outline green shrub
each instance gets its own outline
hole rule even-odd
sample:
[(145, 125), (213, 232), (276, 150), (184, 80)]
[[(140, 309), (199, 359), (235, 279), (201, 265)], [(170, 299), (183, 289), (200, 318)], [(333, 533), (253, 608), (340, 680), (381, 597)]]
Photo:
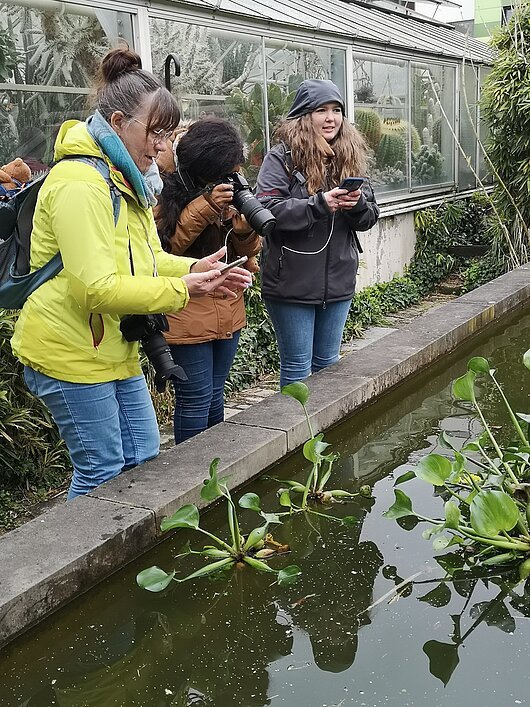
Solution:
[(56, 428), (47, 409), (26, 390), (22, 374), (22, 367), (12, 353), (10, 342), (17, 314), (0, 309), (0, 489), (0, 528), (10, 525), (13, 518), (13, 506), (17, 506), (24, 497), (30, 500), (39, 500), (49, 489), (64, 485), (70, 477), (71, 469), (66, 447), (60, 439)]

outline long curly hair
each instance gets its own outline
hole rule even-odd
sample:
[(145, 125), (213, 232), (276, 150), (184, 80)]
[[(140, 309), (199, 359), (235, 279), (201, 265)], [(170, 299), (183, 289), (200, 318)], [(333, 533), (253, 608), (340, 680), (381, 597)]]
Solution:
[(164, 249), (170, 252), (170, 242), (183, 209), (203, 192), (206, 185), (219, 180), (229, 174), (238, 166), (244, 162), (244, 150), (241, 136), (236, 127), (226, 120), (218, 118), (205, 118), (190, 125), (185, 133), (177, 137), (178, 141), (175, 150), (177, 170), (170, 174), (163, 174), (164, 188), (158, 199), (156, 218), (159, 236)]
[(290, 149), (294, 167), (302, 173), (306, 179), (306, 188), (311, 195), (322, 189), (328, 189), (338, 186), (346, 176), (366, 176), (367, 170), (368, 147), (364, 138), (354, 126), (344, 119), (337, 135), (330, 144), (315, 130), (310, 113), (300, 117), (283, 121), (276, 130), (274, 136), (276, 142), (285, 142)]

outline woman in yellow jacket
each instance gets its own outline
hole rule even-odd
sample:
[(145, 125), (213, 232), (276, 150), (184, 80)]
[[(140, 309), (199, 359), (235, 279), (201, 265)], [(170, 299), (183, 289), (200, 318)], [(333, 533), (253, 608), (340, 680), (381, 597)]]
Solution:
[[(161, 249), (152, 214), (155, 194), (162, 187), (154, 161), (181, 118), (175, 100), (151, 74), (142, 70), (139, 56), (121, 49), (110, 52), (103, 60), (97, 94), (97, 111), (84, 123), (70, 120), (62, 126), (54, 148), (57, 161), (41, 189), (34, 217), (31, 248), (31, 267), (37, 269), (59, 251), (65, 268), (55, 277), (42, 285), (28, 299), (21, 312), (12, 342), (13, 350), (25, 367), (24, 376), (29, 389), (48, 406), (71, 455), (74, 471), (68, 498), (83, 494), (127, 469), (159, 454), (159, 434), (155, 414), (139, 362), (137, 342), (127, 342), (119, 326), (124, 315), (181, 311), (191, 297), (218, 289), (228, 297), (235, 297), (233, 290), (250, 283), (250, 276), (243, 270), (232, 271), (228, 277), (219, 274), (218, 261), (224, 254), (223, 250), (199, 260), (174, 257)], [(106, 163), (110, 182), (119, 195), (119, 216), (116, 224), (109, 184), (90, 160)]]
[[(213, 118), (194, 122), (173, 144), (173, 149), (159, 156), (159, 163), (164, 173), (164, 187), (155, 210), (155, 218), (163, 248), (173, 254), (199, 258), (227, 244), (228, 263), (243, 255), (249, 258), (245, 266), (252, 271), (258, 270), (254, 258), (261, 248), (261, 238), (232, 206), (233, 188), (230, 175), (238, 171), (244, 159), (242, 139), (237, 129), (226, 120)], [(168, 315), (170, 328), (166, 336), (174, 361), (186, 371), (187, 380), (173, 379), (175, 390), (174, 433), (177, 444), (224, 420), (224, 385), (236, 353), (240, 332), (246, 322), (243, 292), (240, 288), (236, 298), (227, 298), (224, 293), (213, 292), (197, 298), (181, 313)]]

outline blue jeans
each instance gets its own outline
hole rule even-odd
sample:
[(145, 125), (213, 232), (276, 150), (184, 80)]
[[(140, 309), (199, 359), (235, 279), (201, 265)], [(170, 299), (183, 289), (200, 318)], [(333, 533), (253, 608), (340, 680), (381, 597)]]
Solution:
[(41, 399), (50, 410), (62, 438), (66, 443), (74, 469), (72, 482), (68, 494), (68, 499), (85, 494), (127, 469), (142, 463), (158, 455), (160, 440), (159, 430), (151, 398), (143, 375), (105, 383), (91, 384), (71, 383), (55, 379), (38, 372), (29, 367), (24, 367), (24, 377), (28, 388), (32, 394)]
[(224, 420), (224, 386), (237, 349), (240, 331), (236, 331), (231, 339), (224, 339), (195, 344), (170, 345), (170, 349), (175, 362), (183, 368), (188, 377), (187, 381), (173, 379), (175, 394), (174, 429), (175, 443), (177, 444)]
[(327, 303), (325, 310), (321, 305), (293, 303), (263, 298), (273, 324), (278, 344), (280, 356), (280, 386), (305, 379), (310, 375), (338, 361), (342, 336), (351, 300)]

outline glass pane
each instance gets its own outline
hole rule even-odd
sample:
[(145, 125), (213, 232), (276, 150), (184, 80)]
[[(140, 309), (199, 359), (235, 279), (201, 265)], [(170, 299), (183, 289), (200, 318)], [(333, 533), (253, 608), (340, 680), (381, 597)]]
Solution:
[(128, 13), (82, 7), (68, 3), (43, 0), (34, 3), (41, 9), (32, 9), (29, 2), (8, 1), (0, 3), (0, 33), (5, 33), (14, 43), (14, 65), (8, 76), (1, 76), (0, 80), (30, 85), (90, 87), (102, 55), (122, 38), (133, 47), (132, 16)]
[[(59, 127), (67, 119), (85, 120), (89, 113), (86, 93), (33, 92), (9, 90), (0, 92), (0, 165), (5, 164), (16, 156), (22, 157), (29, 164), (34, 178), (46, 170), (53, 160), (53, 147)], [(3, 110), (8, 105), (10, 110)]]
[[(353, 85), (355, 104), (355, 124), (365, 137), (373, 153), (370, 171), (372, 182), (377, 193), (402, 190), (408, 187), (410, 129), (408, 119), (409, 109), (407, 67), (406, 61), (374, 59), (370, 57), (354, 55)], [(419, 137), (413, 126), (413, 149), (419, 149)]]
[[(485, 158), (483, 150), (479, 145), (478, 173), (481, 180), (489, 184), (493, 183), (493, 176), (489, 165)], [(479, 109), (479, 134), (481, 143), (484, 149), (487, 146), (489, 135), (489, 127), (485, 120), (483, 120)], [(491, 70), (489, 67), (480, 67), (480, 85), (482, 86), (487, 76)]]
[(412, 122), (420, 138), (420, 148), (415, 150), (414, 139), (412, 146), (412, 186), (425, 186), (454, 181), (454, 139), (443, 113), (453, 127), (455, 122), (454, 115), (454, 67), (429, 64), (414, 64), (412, 68)]
[(301, 82), (306, 79), (331, 79), (338, 87), (345, 98), (345, 50), (325, 47), (299, 45), (288, 42), (281, 43), (268, 40), (266, 44), (266, 61), (268, 96), (268, 108), (269, 130), (271, 136), (280, 120), (285, 116), (291, 106), (295, 91)]
[(224, 117), (233, 120), (241, 130), (248, 149), (248, 157), (245, 171), (249, 181), (253, 181), (261, 163), (265, 141), (263, 98), (262, 93), (263, 79), (261, 41), (257, 38), (234, 33), (220, 32), (198, 25), (182, 23), (156, 18), (150, 18), (150, 25), (153, 67), (154, 72), (162, 78), (165, 59), (168, 53), (176, 53), (180, 60), (181, 76), (173, 79), (173, 91), (179, 100), (184, 119), (193, 121), (206, 116)]
[(459, 149), (458, 156), (458, 189), (475, 188), (476, 182), (474, 174), (476, 167), (476, 152), (477, 142), (475, 132), (477, 128), (477, 94), (478, 70), (469, 64), (465, 64), (460, 70), (462, 84), (460, 94), (459, 123), (460, 127), (459, 134), (460, 147), (465, 151), (465, 158)]

